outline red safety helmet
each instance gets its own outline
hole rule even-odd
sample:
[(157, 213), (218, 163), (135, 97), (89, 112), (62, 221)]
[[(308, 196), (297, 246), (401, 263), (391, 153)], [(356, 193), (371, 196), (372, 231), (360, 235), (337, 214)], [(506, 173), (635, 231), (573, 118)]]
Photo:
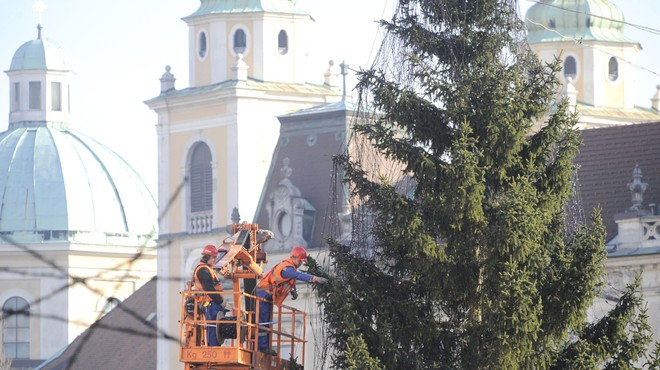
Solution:
[(212, 245), (208, 245), (206, 246), (205, 246), (201, 254), (204, 255), (208, 255), (213, 257), (217, 257), (218, 253), (218, 251), (216, 247)]
[(302, 260), (304, 263), (307, 259), (307, 254), (306, 249), (300, 246), (295, 246), (291, 251), (291, 257), (293, 257)]

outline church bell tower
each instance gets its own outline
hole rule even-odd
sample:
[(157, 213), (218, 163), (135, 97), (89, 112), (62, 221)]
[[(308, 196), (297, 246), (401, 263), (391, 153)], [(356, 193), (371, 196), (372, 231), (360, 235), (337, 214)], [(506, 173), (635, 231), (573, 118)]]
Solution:
[(641, 49), (641, 45), (625, 36), (623, 32), (625, 23), (623, 13), (609, 0), (550, 0), (536, 3), (526, 12), (526, 23), (528, 31), (528, 41), (532, 49), (546, 62), (552, 62), (556, 56), (560, 59), (563, 69), (558, 77), (564, 85), (570, 83), (577, 92), (577, 101), (587, 106), (620, 109), (634, 109), (636, 97), (636, 70), (634, 65)]
[[(181, 19), (188, 25), (189, 87), (179, 88), (175, 87), (175, 71), (168, 67), (162, 76), (160, 95), (145, 102), (157, 115), (158, 155), (159, 231), (158, 275), (188, 277), (199, 260), (201, 249), (208, 244), (218, 245), (226, 235), (226, 229), (229, 224), (240, 221), (253, 222), (280, 133), (279, 116), (340, 100), (342, 92), (328, 84), (307, 82), (306, 43), (309, 29), (313, 24), (311, 16), (298, 8), (289, 0), (200, 0), (199, 9)], [(181, 280), (168, 280), (158, 284), (158, 308), (159, 326), (169, 333), (177, 330), (178, 310), (170, 309), (180, 305), (179, 293), (184, 287)], [(168, 369), (178, 365), (176, 342), (161, 341), (158, 345), (158, 369)]]
[(199, 9), (183, 19), (189, 25), (189, 58), (191, 87), (210, 85), (235, 78), (236, 63), (249, 66), (247, 77), (255, 80), (269, 82), (305, 84), (305, 68), (307, 31), (312, 21), (311, 16), (298, 9), (290, 0), (260, 1), (214, 1), (203, 1)]

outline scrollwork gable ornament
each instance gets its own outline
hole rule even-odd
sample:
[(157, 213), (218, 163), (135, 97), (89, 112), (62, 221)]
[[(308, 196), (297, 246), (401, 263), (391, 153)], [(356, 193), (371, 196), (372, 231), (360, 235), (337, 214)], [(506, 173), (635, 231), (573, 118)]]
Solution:
[(274, 234), (274, 239), (269, 240), (266, 246), (271, 251), (285, 251), (297, 246), (308, 247), (312, 237), (315, 224), (315, 216), (316, 210), (314, 206), (303, 197), (298, 187), (293, 184), (290, 179), (292, 170), (289, 166), (289, 157), (283, 159), (283, 166), (280, 171), (283, 178), (277, 187), (268, 194), (268, 200), (265, 207), (268, 214), (269, 228)]

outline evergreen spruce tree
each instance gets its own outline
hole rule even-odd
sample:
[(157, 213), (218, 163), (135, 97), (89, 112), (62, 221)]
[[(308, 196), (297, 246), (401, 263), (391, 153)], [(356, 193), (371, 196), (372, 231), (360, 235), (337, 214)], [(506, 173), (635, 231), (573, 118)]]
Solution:
[[(329, 242), (336, 277), (319, 291), (330, 342), (335, 351), (332, 361), (335, 368), (434, 369), (508, 369), (629, 368), (642, 362), (651, 335), (636, 284), (630, 287), (610, 313), (594, 324), (587, 321), (587, 310), (599, 293), (605, 264), (604, 229), (598, 211), (594, 211), (590, 220), (567, 221), (575, 171), (573, 160), (581, 144), (575, 128), (577, 117), (558, 96), (557, 64), (543, 66), (529, 50), (515, 0), (400, 0), (393, 21), (381, 23), (388, 33), (374, 67), (360, 73), (361, 106), (370, 106), (378, 112), (373, 121), (355, 126), (357, 136), (364, 138), (402, 175), (398, 178), (386, 175), (384, 166), (371, 166), (356, 154), (337, 157), (354, 200), (354, 223), (361, 209), (368, 216), (367, 237), (355, 234), (351, 243)], [(406, 177), (415, 185), (409, 193), (396, 186)], [(532, 131), (533, 123), (543, 119), (542, 129)]]

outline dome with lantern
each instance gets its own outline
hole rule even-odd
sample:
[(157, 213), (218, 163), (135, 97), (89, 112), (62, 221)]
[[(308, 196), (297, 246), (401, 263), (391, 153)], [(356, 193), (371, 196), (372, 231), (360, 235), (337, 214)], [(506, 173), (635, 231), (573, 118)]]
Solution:
[(529, 8), (525, 15), (525, 21), (528, 32), (528, 39), (530, 43), (578, 40), (592, 40), (616, 42), (636, 43), (624, 36), (623, 31), (625, 23), (623, 13), (613, 4), (608, 0), (544, 0), (536, 3)]
[(60, 48), (54, 43), (43, 38), (41, 26), (39, 26), (38, 37), (21, 45), (14, 54), (8, 74), (10, 82), (10, 109), (8, 130), (0, 134), (0, 233), (6, 241), (25, 243), (69, 242), (103, 245), (154, 246), (157, 233), (157, 206), (153, 196), (136, 170), (118, 154), (98, 141), (69, 127), (69, 92), (72, 73)]

